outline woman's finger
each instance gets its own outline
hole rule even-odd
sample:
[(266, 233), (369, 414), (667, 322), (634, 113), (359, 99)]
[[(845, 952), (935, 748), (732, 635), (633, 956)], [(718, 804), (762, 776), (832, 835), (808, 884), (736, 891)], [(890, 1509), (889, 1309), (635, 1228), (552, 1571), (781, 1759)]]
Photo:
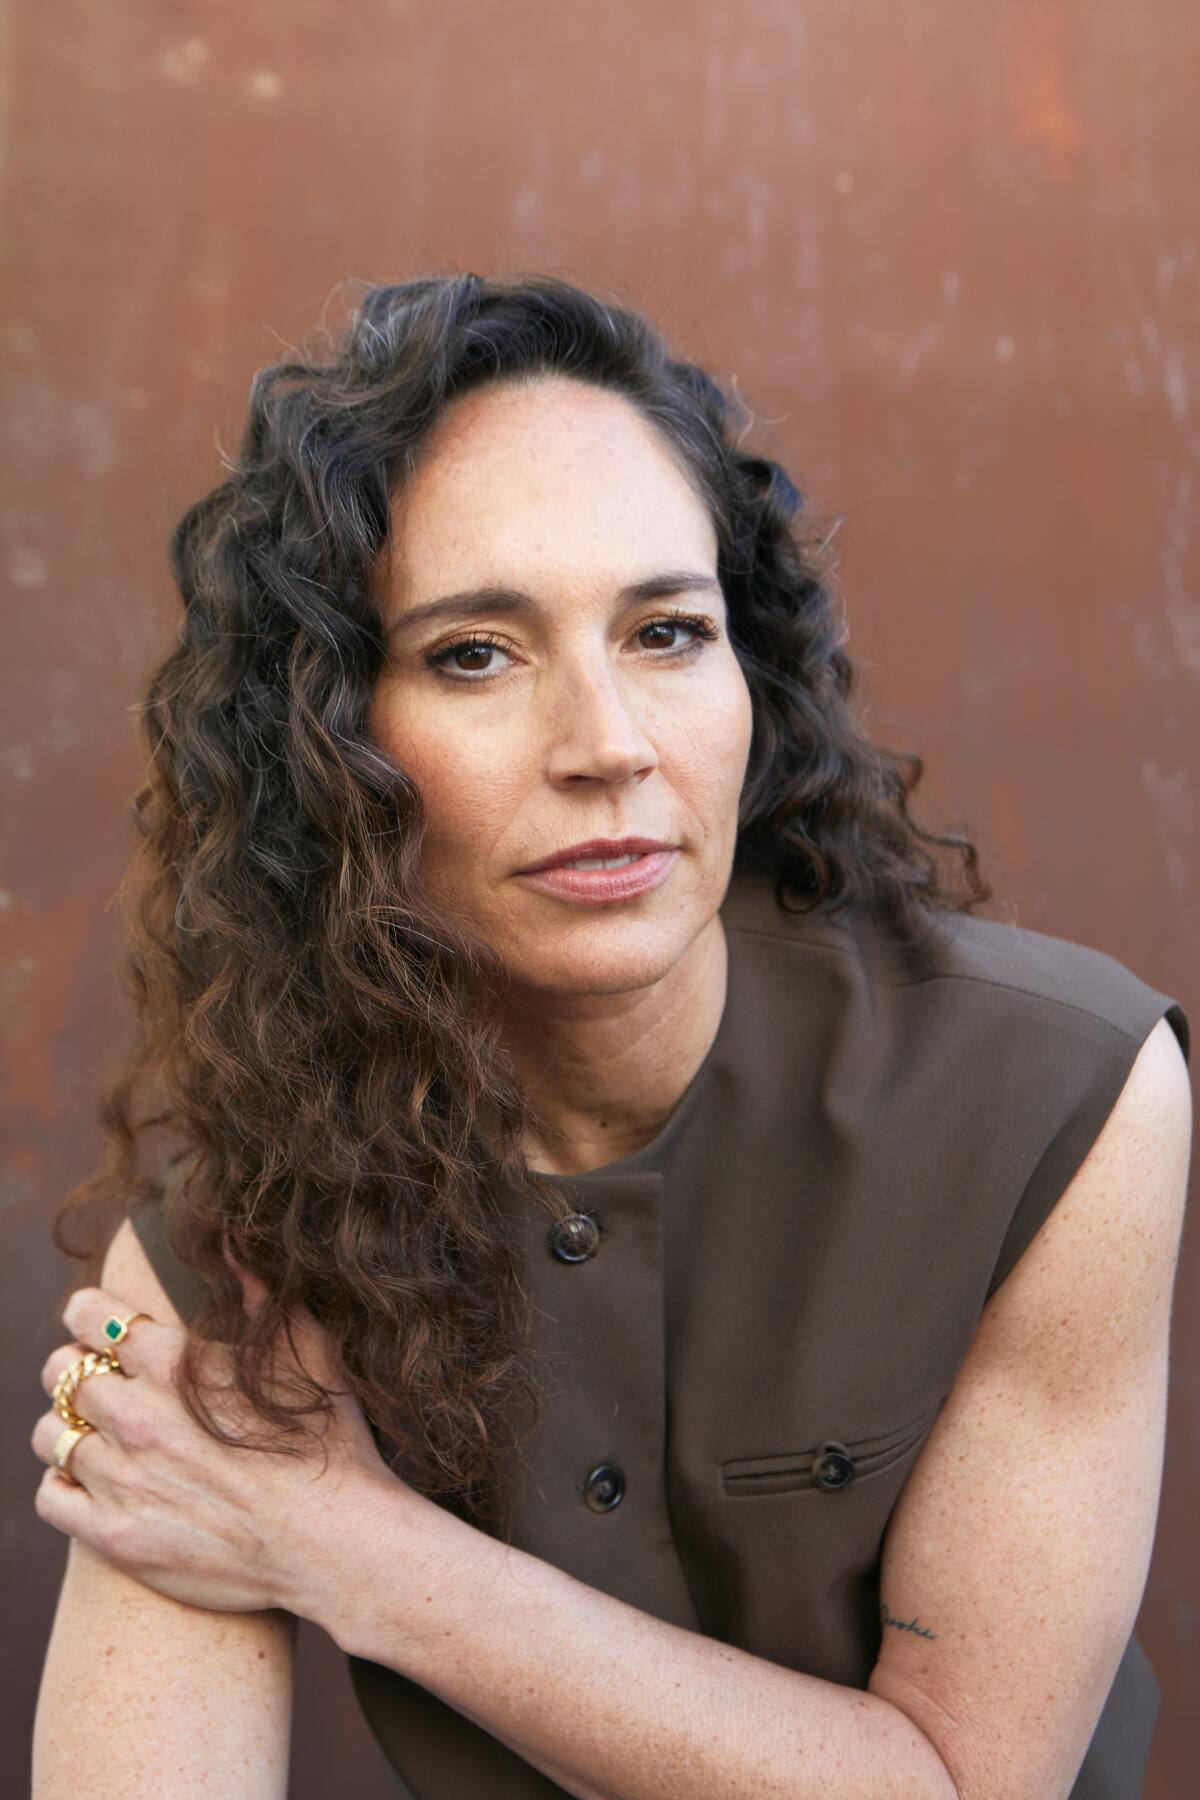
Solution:
[[(112, 1427), (114, 1421), (124, 1417), (124, 1408), (130, 1404), (130, 1385), (121, 1369), (104, 1367), (93, 1370), (79, 1382), (67, 1403), (76, 1418), (85, 1418), (90, 1426)], [(73, 1355), (54, 1353), (41, 1373), (41, 1385), (49, 1395), (54, 1395), (54, 1382), (47, 1383), (47, 1375), (54, 1366), (59, 1366), (59, 1374), (86, 1353), (76, 1347)], [(60, 1418), (57, 1408), (51, 1417)]]
[(86, 1353), (85, 1347), (77, 1343), (57, 1346), (49, 1355), (41, 1370), (40, 1380), (43, 1390), (51, 1395), (59, 1379), (73, 1363), (81, 1359)]
[(54, 1446), (58, 1438), (66, 1428), (65, 1423), (57, 1413), (50, 1412), (39, 1415), (31, 1435), (31, 1447), (35, 1455), (48, 1464), (52, 1462)]
[[(52, 1466), (44, 1470), (34, 1497), (34, 1508), (37, 1516), (57, 1530), (95, 1545), (95, 1502), (85, 1486), (62, 1475)], [(70, 1465), (73, 1475), (77, 1468), (76, 1459), (89, 1442), (86, 1438), (72, 1452)]]
[(158, 1368), (164, 1354), (177, 1347), (182, 1335), (176, 1328), (161, 1324), (144, 1316), (133, 1318), (126, 1335), (117, 1342), (105, 1328), (111, 1320), (127, 1320), (138, 1310), (106, 1290), (96, 1287), (83, 1287), (70, 1296), (61, 1315), (67, 1328), (85, 1348), (108, 1351), (117, 1357), (124, 1372), (133, 1376)]
[[(107, 1449), (100, 1429), (92, 1429), (79, 1438), (70, 1453), (69, 1462), (70, 1477), (87, 1487), (90, 1473), (92, 1479), (102, 1478), (104, 1460)], [(34, 1454), (57, 1474), (54, 1452), (63, 1434), (68, 1428), (63, 1420), (53, 1411), (40, 1415), (35, 1424), (30, 1441)]]

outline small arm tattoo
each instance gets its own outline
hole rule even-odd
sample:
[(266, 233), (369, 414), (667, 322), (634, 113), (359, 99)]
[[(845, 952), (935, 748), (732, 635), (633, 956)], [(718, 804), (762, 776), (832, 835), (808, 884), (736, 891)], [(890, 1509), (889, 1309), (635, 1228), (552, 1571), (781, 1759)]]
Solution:
[(936, 1639), (936, 1634), (926, 1628), (918, 1626), (916, 1617), (909, 1621), (902, 1621), (890, 1613), (886, 1603), (881, 1603), (881, 1618), (883, 1626), (892, 1625), (903, 1631), (907, 1631), (928, 1639)]

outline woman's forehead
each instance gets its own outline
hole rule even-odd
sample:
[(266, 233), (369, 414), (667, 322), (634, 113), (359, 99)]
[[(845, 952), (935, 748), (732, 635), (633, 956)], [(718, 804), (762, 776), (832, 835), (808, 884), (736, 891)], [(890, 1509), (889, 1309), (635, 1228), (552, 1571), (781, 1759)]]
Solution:
[(444, 591), (528, 580), (534, 566), (567, 581), (585, 576), (619, 587), (663, 566), (715, 568), (716, 538), (707, 510), (653, 427), (620, 397), (571, 382), (472, 395), (458, 401), (444, 437), (438, 437), (393, 507), (393, 588), (399, 604), (418, 603)]
[(645, 485), (689, 488), (661, 432), (623, 396), (579, 381), (547, 378), (534, 383), (496, 386), (455, 399), (433, 428), (412, 473), (396, 496), (395, 512), (426, 513), (441, 500), (469, 497), (479, 491), (498, 487), (513, 501), (565, 488), (591, 489), (602, 499), (606, 488)]

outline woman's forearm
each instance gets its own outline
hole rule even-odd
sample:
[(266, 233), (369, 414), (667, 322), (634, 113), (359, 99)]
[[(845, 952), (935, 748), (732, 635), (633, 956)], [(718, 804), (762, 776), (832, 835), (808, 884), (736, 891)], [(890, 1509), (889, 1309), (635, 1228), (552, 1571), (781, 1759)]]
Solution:
[(347, 1652), (396, 1669), (472, 1719), (580, 1800), (677, 1800), (682, 1793), (721, 1800), (759, 1800), (768, 1795), (807, 1800), (851, 1792), (860, 1800), (904, 1795), (956, 1800), (954, 1783), (930, 1741), (902, 1711), (875, 1694), (807, 1676), (656, 1618), (582, 1583), (534, 1555), (511, 1548), (404, 1489), (375, 1488), (366, 1501), (371, 1560), (359, 1560), (363, 1578), (336, 1584), (336, 1596), (317, 1620)]
[(230, 1800), (284, 1800), (288, 1787), (295, 1620), (279, 1612), (240, 1614), (208, 1612), (164, 1598), (78, 1542), (72, 1542), (42, 1675), (33, 1733), (31, 1800), (125, 1800), (133, 1793), (157, 1800), (190, 1800), (200, 1792)]

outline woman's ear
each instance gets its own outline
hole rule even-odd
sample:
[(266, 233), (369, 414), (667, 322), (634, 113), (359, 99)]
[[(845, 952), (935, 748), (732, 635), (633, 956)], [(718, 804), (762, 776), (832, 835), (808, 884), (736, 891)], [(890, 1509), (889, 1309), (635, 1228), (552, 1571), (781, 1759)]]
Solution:
[[(282, 1347), (287, 1341), (287, 1333), (282, 1333), (280, 1346), (285, 1366), (297, 1357), (304, 1374), (337, 1393), (341, 1391), (335, 1379), (335, 1359), (331, 1353), (328, 1334), (308, 1308), (299, 1305), (291, 1312), (291, 1344), (285, 1352)], [(268, 1298), (267, 1284), (240, 1264), (233, 1254), (226, 1235), (223, 1239), (223, 1257), (237, 1279), (242, 1291), (244, 1312), (253, 1319)]]
[(267, 1298), (267, 1286), (262, 1280), (245, 1269), (239, 1264), (233, 1254), (226, 1234), (222, 1239), (224, 1260), (237, 1278), (242, 1291), (243, 1306), (247, 1316), (253, 1318)]

